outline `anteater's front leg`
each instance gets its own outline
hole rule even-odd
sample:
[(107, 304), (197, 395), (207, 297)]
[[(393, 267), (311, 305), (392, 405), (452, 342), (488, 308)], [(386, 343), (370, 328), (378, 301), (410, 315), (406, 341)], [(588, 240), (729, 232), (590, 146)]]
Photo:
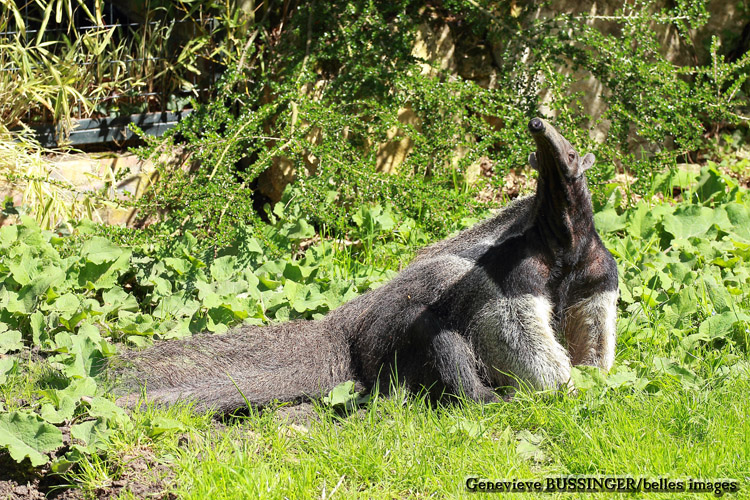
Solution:
[(452, 330), (442, 330), (431, 339), (429, 347), (429, 358), (438, 374), (447, 393), (466, 397), (475, 401), (488, 402), (498, 401), (498, 396), (482, 378), (479, 371), (479, 363), (468, 342), (464, 337)]
[(617, 291), (602, 291), (597, 292), (567, 308), (563, 321), (565, 335), (568, 345), (568, 350), (573, 365), (583, 365), (596, 366), (608, 371), (614, 362), (616, 329), (616, 306), (618, 295)]
[(423, 306), (419, 308), (413, 307), (410, 311), (419, 313), (411, 315), (413, 319), (408, 336), (411, 342), (411, 359), (402, 360), (401, 366), (408, 384), (415, 389), (422, 385), (437, 397), (450, 396), (458, 396), (482, 402), (499, 401), (498, 396), (481, 374), (481, 365), (467, 339), (455, 330), (448, 328), (438, 316), (432, 313), (428, 307)]
[(537, 390), (565, 388), (569, 385), (571, 365), (567, 350), (557, 341), (552, 324), (552, 305), (546, 297), (526, 294), (513, 297), (502, 297), (488, 305), (477, 315), (477, 319), (472, 329), (476, 338), (476, 349), (495, 385), (516, 387), (526, 384)]
[[(370, 365), (379, 367), (376, 380), (380, 390), (388, 392), (392, 389), (394, 382), (405, 385), (408, 389), (416, 392), (427, 390), (431, 397), (438, 399), (451, 396), (458, 396), (482, 402), (498, 401), (499, 399), (486, 379), (482, 376), (483, 370), (468, 340), (458, 332), (448, 327), (439, 315), (435, 314), (428, 305), (414, 303), (407, 306), (398, 316), (390, 318), (387, 325), (374, 322), (370, 325), (376, 331), (387, 330), (387, 334), (380, 337), (381, 341), (392, 341), (390, 353), (379, 363), (371, 362)], [(375, 352), (374, 348), (365, 352)]]

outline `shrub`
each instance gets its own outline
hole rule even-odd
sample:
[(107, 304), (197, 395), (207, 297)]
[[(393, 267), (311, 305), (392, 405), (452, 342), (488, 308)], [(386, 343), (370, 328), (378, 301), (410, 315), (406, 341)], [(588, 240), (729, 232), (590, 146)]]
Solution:
[[(658, 9), (658, 2), (648, 2), (636, 13), (624, 7), (607, 19), (617, 27), (609, 34), (599, 30), (589, 16), (564, 14), (535, 20), (533, 4), (521, 8), (514, 2), (447, 1), (428, 5), (413, 1), (364, 2), (311, 2), (283, 15), (268, 15), (257, 23), (258, 39), (236, 63), (229, 66), (217, 88), (217, 97), (184, 121), (163, 141), (152, 141), (140, 153), (149, 157), (178, 141), (191, 152), (198, 167), (189, 172), (161, 170), (161, 180), (140, 206), (144, 216), (161, 216), (167, 211), (180, 221), (200, 213), (202, 232), (214, 242), (229, 237), (239, 222), (258, 221), (250, 202), (263, 203), (256, 190), (259, 175), (281, 157), (296, 170), (305, 216), (318, 227), (345, 235), (357, 206), (391, 201), (399, 212), (418, 221), (433, 237), (446, 235), (460, 218), (471, 216), (487, 204), (474, 196), (484, 187), (501, 188), (503, 175), (471, 184), (468, 169), (485, 157), (498, 175), (524, 165), (532, 145), (524, 131), (529, 118), (538, 114), (545, 94), (558, 127), (580, 148), (593, 151), (600, 159), (590, 178), (595, 187), (624, 169), (637, 177), (635, 193), (648, 191), (654, 174), (685, 159), (694, 159), (704, 148), (706, 131), (742, 123), (741, 111), (748, 102), (742, 90), (749, 56), (727, 64), (716, 39), (712, 40), (710, 67), (679, 67), (661, 54), (654, 27), (675, 24), (683, 35), (706, 22), (707, 14), (702, 2), (679, 2), (670, 9)], [(456, 51), (466, 51), (467, 45), (496, 47), (489, 88), (439, 68), (439, 62), (419, 60), (412, 52), (419, 26), (448, 24), (457, 40)], [(574, 78), (560, 68), (579, 70), (601, 82), (608, 107), (601, 119), (610, 122), (606, 144), (596, 144), (589, 136), (595, 121), (582, 110), (581, 96), (573, 91)], [(397, 140), (410, 141), (411, 150), (393, 176), (378, 171), (378, 145)], [(413, 114), (412, 120), (399, 120), (405, 114)], [(425, 61), (434, 65), (425, 71)]]

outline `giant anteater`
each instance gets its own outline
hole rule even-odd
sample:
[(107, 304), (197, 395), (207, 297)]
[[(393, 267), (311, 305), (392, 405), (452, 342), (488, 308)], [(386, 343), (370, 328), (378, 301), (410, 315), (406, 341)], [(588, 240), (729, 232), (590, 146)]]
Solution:
[[(497, 401), (495, 389), (524, 383), (541, 390), (568, 386), (572, 366), (582, 364), (609, 369), (613, 363), (618, 282), (616, 263), (595, 231), (590, 193), (583, 173), (595, 162), (592, 153), (580, 157), (567, 140), (545, 121), (536, 117), (527, 125), (538, 149), (528, 159), (539, 174), (536, 195), (517, 200), (489, 220), (424, 249), (410, 265), (384, 286), (361, 295), (316, 321), (294, 321), (263, 327), (240, 327), (224, 335), (200, 334), (185, 340), (159, 342), (146, 350), (124, 353), (122, 373), (132, 382), (145, 383), (149, 399), (169, 404), (181, 399), (193, 400), (199, 407), (230, 411), (249, 403), (261, 406), (274, 400), (293, 401), (321, 396), (343, 381), (355, 380), (360, 388), (391, 387), (393, 375), (410, 390), (427, 389), (433, 396), (458, 395), (481, 401)], [(120, 402), (131, 405), (139, 394), (133, 393)]]

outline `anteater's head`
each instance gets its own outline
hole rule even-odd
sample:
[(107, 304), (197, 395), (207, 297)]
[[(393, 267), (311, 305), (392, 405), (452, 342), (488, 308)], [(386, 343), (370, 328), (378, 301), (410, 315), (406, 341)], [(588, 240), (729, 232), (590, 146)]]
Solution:
[(594, 164), (595, 158), (593, 154), (588, 153), (582, 159), (570, 144), (556, 129), (543, 119), (533, 118), (529, 123), (528, 128), (535, 140), (537, 147), (537, 151), (529, 156), (529, 161), (532, 167), (539, 171), (541, 175), (551, 175), (558, 172), (566, 179), (571, 180), (581, 177), (585, 171)]

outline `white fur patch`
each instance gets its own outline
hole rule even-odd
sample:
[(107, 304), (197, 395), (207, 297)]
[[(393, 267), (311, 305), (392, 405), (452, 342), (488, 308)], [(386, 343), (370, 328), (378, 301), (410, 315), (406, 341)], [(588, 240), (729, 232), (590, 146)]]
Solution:
[(565, 385), (569, 379), (571, 366), (567, 351), (557, 340), (551, 325), (553, 307), (547, 298), (528, 294), (516, 297), (502, 297), (484, 307), (478, 314), (471, 327), (473, 340), (477, 351), (488, 371), (488, 375), (496, 385), (518, 385), (512, 380), (515, 377), (537, 389), (553, 389)]
[(618, 291), (609, 291), (595, 294), (568, 308), (563, 319), (563, 327), (573, 365), (584, 365), (597, 366), (605, 370), (609, 370), (614, 362), (616, 337), (616, 305), (618, 297)]

